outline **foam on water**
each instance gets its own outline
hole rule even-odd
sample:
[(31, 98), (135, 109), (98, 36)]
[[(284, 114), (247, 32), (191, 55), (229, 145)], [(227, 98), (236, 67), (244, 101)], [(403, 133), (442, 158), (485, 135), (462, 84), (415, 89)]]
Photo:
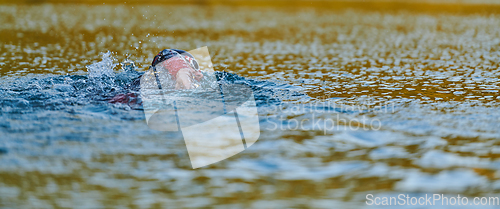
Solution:
[(111, 78), (115, 76), (113, 71), (114, 69), (118, 64), (119, 63), (113, 63), (116, 59), (112, 57), (112, 53), (108, 51), (108, 52), (102, 54), (102, 61), (86, 66), (86, 67), (88, 71), (88, 77), (91, 78), (100, 78), (106, 76)]

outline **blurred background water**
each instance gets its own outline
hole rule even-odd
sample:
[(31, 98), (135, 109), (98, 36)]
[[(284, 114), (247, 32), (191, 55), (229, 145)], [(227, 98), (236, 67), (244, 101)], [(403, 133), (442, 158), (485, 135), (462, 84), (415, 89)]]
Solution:
[[(495, 1), (270, 1), (230, 1), (225, 5), (218, 1), (159, 1), (152, 5), (135, 1), (123, 2), (111, 1), (81, 1), (75, 4), (62, 1), (1, 2), (0, 11), (0, 208), (187, 208), (191, 207), (220, 208), (357, 208), (365, 206), (366, 194), (393, 196), (402, 193), (417, 196), (434, 193), (470, 196), (500, 196), (500, 85), (500, 5)], [(256, 98), (266, 102), (260, 103), (261, 140), (242, 153), (210, 166), (192, 170), (181, 134), (157, 131), (147, 128), (141, 107), (119, 104), (109, 104), (106, 100), (119, 93), (127, 92), (126, 85), (146, 69), (156, 53), (164, 48), (193, 49), (208, 45), (215, 70), (236, 74), (257, 90)], [(90, 79), (87, 65), (100, 62), (99, 76)], [(138, 72), (129, 70), (133, 61)]]

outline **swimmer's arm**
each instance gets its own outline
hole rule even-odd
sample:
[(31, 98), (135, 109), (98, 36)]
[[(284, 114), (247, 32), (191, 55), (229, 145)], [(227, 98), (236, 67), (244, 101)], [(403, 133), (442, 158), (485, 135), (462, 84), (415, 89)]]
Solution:
[(193, 81), (192, 80), (192, 70), (187, 68), (183, 68), (178, 71), (176, 75), (176, 82), (175, 89), (191, 89)]

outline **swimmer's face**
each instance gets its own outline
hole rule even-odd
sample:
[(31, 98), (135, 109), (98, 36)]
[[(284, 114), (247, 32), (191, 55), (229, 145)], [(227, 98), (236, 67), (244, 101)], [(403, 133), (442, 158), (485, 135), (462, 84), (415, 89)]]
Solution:
[(166, 69), (171, 76), (172, 80), (175, 82), (175, 89), (189, 89), (193, 88), (194, 84), (193, 85), (194, 80), (200, 81), (203, 79), (203, 75), (201, 72), (197, 71), (184, 59), (180, 56), (175, 56), (160, 63), (163, 69)]
[(193, 78), (197, 80), (197, 81), (201, 81), (203, 78), (203, 74), (197, 70), (193, 68), (194, 65), (198, 65), (196, 61), (192, 57), (185, 55), (182, 54), (180, 55), (184, 57), (184, 60), (186, 60), (193, 70), (192, 74)]

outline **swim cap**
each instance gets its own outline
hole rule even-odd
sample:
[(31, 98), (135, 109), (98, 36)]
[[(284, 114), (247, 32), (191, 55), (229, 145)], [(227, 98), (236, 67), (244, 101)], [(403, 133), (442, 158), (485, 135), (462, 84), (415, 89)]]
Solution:
[(177, 55), (180, 54), (184, 60), (188, 62), (192, 68), (198, 71), (199, 69), (199, 65), (193, 55), (186, 51), (177, 49), (164, 49), (155, 56), (151, 65), (153, 67), (160, 63)]

